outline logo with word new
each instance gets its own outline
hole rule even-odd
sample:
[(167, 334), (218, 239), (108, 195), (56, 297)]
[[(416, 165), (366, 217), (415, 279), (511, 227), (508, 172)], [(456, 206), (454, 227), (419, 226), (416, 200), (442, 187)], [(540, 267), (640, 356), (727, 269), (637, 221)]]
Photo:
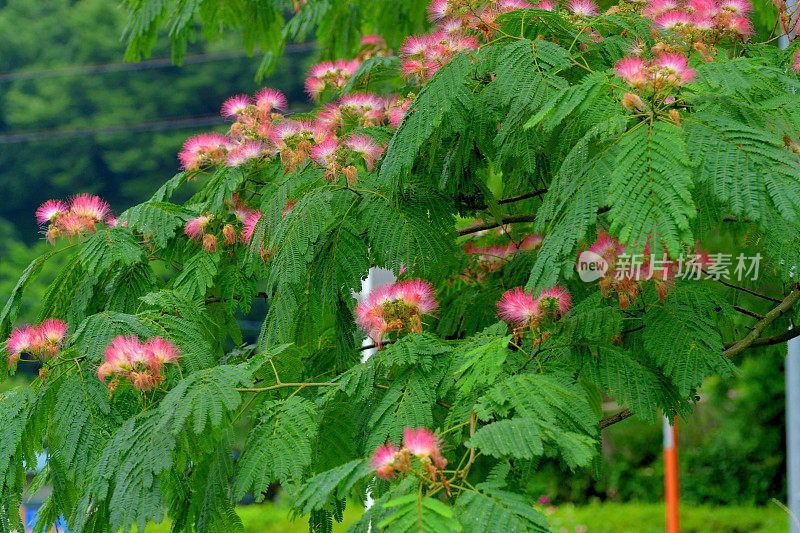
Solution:
[(606, 260), (600, 255), (594, 252), (588, 251), (583, 251), (579, 256), (576, 264), (576, 268), (579, 278), (584, 282), (593, 282), (602, 278), (608, 270), (609, 266)]

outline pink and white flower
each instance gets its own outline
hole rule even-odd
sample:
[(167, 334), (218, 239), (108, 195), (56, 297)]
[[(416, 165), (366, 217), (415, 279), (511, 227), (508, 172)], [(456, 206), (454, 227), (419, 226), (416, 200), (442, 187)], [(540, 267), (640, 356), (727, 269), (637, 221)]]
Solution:
[(225, 159), (225, 155), (232, 146), (232, 142), (226, 137), (220, 134), (214, 133), (205, 133), (190, 138), (184, 143), (183, 148), (178, 156), (181, 166), (185, 170), (195, 170), (205, 165), (211, 165), (220, 163)]
[(244, 143), (237, 146), (230, 150), (225, 162), (226, 166), (231, 167), (237, 167), (250, 161), (258, 159), (265, 155), (265, 148), (264, 144), (256, 140), (246, 140)]
[(58, 200), (48, 200), (37, 209), (36, 214), (37, 222), (41, 225), (53, 222), (58, 216), (67, 213), (69, 209), (67, 205), (63, 202)]
[(109, 205), (99, 197), (87, 194), (80, 194), (73, 197), (70, 204), (70, 212), (82, 218), (97, 222), (102, 222), (106, 217), (110, 210)]
[(646, 61), (642, 58), (629, 56), (622, 59), (616, 64), (615, 69), (616, 74), (620, 76), (628, 85), (637, 88), (644, 86), (649, 80), (648, 65)]
[(537, 299), (538, 305), (543, 314), (552, 316), (554, 318), (565, 315), (572, 306), (572, 295), (564, 288), (557, 285), (553, 287), (542, 291)]
[(221, 115), (224, 117), (234, 117), (243, 113), (247, 108), (253, 104), (253, 103), (249, 96), (245, 95), (237, 95), (231, 97), (222, 104), (221, 111)]
[(256, 226), (262, 215), (261, 211), (258, 210), (250, 212), (244, 222), (244, 227), (242, 231), (241, 238), (243, 243), (249, 243)]
[(392, 445), (388, 443), (386, 445), (378, 447), (375, 451), (370, 461), (372, 468), (376, 470), (376, 475), (381, 478), (387, 481), (391, 480), (396, 473), (396, 467), (395, 462), (400, 451)]
[(658, 56), (653, 62), (653, 67), (657, 68), (655, 76), (667, 79), (670, 84), (678, 86), (691, 82), (694, 78), (696, 71), (688, 66), (688, 59), (684, 56), (680, 54), (670, 53), (666, 53)]
[(424, 428), (406, 428), (404, 431), (404, 449), (416, 457), (423, 460), (432, 460), (439, 469), (443, 468), (447, 465), (447, 460), (443, 458), (441, 454), (438, 440), (435, 434)]
[(798, 50), (794, 57), (794, 63), (792, 67), (795, 73), (800, 74), (800, 50)]
[(255, 106), (258, 111), (264, 113), (270, 113), (276, 110), (282, 112), (286, 112), (288, 108), (288, 103), (286, 98), (280, 91), (269, 88), (264, 88), (255, 94)]
[(688, 12), (680, 10), (670, 10), (656, 17), (654, 23), (662, 29), (671, 30), (676, 30), (691, 26), (692, 22), (691, 17)]
[(510, 290), (503, 294), (500, 301), (497, 304), (499, 317), (513, 326), (518, 327), (523, 327), (531, 325), (537, 322), (541, 318), (542, 313), (537, 300), (530, 294), (525, 292), (523, 288), (520, 287)]
[(213, 217), (205, 215), (201, 215), (188, 221), (185, 226), (185, 233), (190, 239), (199, 241), (202, 240), (206, 228), (211, 221)]
[(599, 14), (599, 7), (591, 0), (571, 0), (567, 6), (568, 9), (574, 14), (581, 17), (591, 17)]
[(347, 139), (344, 143), (345, 148), (361, 156), (365, 162), (368, 171), (372, 171), (377, 160), (385, 150), (376, 144), (372, 139), (364, 135), (354, 135)]

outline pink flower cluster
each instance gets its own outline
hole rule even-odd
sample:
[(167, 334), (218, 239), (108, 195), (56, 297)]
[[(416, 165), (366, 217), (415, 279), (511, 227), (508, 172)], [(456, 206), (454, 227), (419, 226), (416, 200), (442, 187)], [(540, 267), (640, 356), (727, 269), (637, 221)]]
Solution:
[(466, 273), (467, 277), (471, 277), (481, 280), (485, 279), (487, 274), (499, 270), (505, 260), (519, 251), (528, 250), (537, 250), (542, 243), (543, 237), (537, 234), (531, 234), (524, 239), (518, 244), (513, 241), (506, 246), (496, 245), (478, 246), (471, 242), (465, 245), (464, 250), (465, 254), (469, 255), (471, 260)]
[(110, 208), (108, 204), (97, 196), (85, 194), (80, 194), (72, 197), (68, 203), (58, 200), (50, 200), (41, 205), (36, 212), (37, 221), (42, 226), (47, 225), (46, 236), (48, 241), (54, 244), (57, 237), (65, 236), (71, 241), (72, 237), (95, 232), (97, 224), (105, 222), (112, 226), (116, 226), (116, 219), (109, 217)]
[(649, 61), (639, 57), (631, 56), (621, 59), (615, 67), (616, 74), (624, 80), (628, 85), (641, 92), (655, 92), (681, 86), (694, 80), (696, 71), (688, 66), (688, 59), (684, 55), (672, 53), (664, 53)]
[(8, 363), (9, 369), (18, 362), (23, 354), (27, 354), (42, 362), (52, 358), (56, 356), (66, 335), (68, 327), (66, 323), (55, 319), (49, 319), (35, 326), (28, 325), (14, 330), (6, 342), (6, 350), (9, 354)]
[(572, 295), (563, 287), (556, 286), (542, 291), (537, 297), (525, 292), (523, 288), (519, 287), (506, 292), (497, 304), (499, 317), (513, 326), (518, 328), (527, 327), (537, 327), (542, 321), (557, 318), (566, 314), (572, 306)]
[[(187, 221), (184, 228), (184, 233), (192, 240), (201, 244), (205, 250), (212, 253), (217, 251), (221, 242), (224, 247), (233, 247), (238, 243), (249, 244), (256, 226), (262, 215), (261, 211), (249, 208), (238, 196), (234, 195), (232, 199), (228, 204), (228, 214), (216, 215), (207, 214), (196, 217)], [(296, 202), (289, 201), (282, 213), (284, 217), (289, 213)], [(261, 254), (265, 260), (268, 255), (262, 245)]]
[(677, 32), (692, 42), (713, 43), (725, 38), (744, 40), (754, 33), (748, 15), (753, 8), (748, 0), (651, 0), (642, 10), (642, 15), (653, 20), (657, 28)]
[(344, 60), (328, 61), (317, 64), (312, 67), (305, 82), (305, 90), (314, 101), (319, 101), (324, 94), (338, 92), (345, 88), (352, 77), (364, 61), (373, 57), (387, 57), (389, 53), (385, 41), (377, 35), (369, 35), (362, 38), (358, 58), (351, 60)]
[(376, 449), (371, 459), (371, 465), (375, 469), (377, 476), (389, 482), (399, 472), (408, 473), (412, 470), (411, 457), (418, 459), (426, 475), (429, 475), (432, 481), (436, 482), (437, 473), (444, 482), (444, 477), (442, 471), (446, 466), (448, 462), (441, 454), (439, 443), (436, 435), (424, 428), (414, 429), (407, 427), (404, 431), (404, 444), (402, 448), (393, 445), (389, 443)]
[(166, 364), (175, 363), (179, 355), (179, 351), (172, 343), (159, 337), (154, 337), (145, 343), (141, 343), (137, 336), (116, 336), (105, 350), (105, 362), (100, 365), (97, 372), (98, 378), (105, 383), (109, 376), (114, 375), (115, 379), (109, 383), (109, 389), (112, 393), (118, 385), (120, 378), (127, 379), (137, 390), (146, 391), (151, 389), (164, 380), (161, 371)]
[[(183, 169), (190, 170), (224, 164), (231, 167), (237, 167), (251, 162), (278, 157), (287, 170), (301, 168), (309, 161), (324, 168), (326, 180), (335, 180), (343, 175), (351, 185), (357, 179), (358, 171), (355, 165), (361, 162), (371, 172), (384, 149), (367, 136), (347, 133), (353, 129), (387, 124), (398, 125), (408, 105), (393, 98), (387, 100), (374, 95), (357, 93), (344, 96), (320, 110), (315, 120), (294, 120), (283, 116), (287, 106), (286, 98), (276, 90), (264, 89), (252, 98), (243, 94), (230, 98), (222, 105), (222, 115), (235, 120), (227, 136), (211, 133), (198, 135), (187, 140), (179, 156)], [(323, 91), (319, 83), (333, 84), (332, 79), (339, 79), (350, 61), (319, 65), (314, 69), (318, 76), (310, 77), (306, 85)]]
[(355, 309), (357, 321), (379, 348), (382, 343), (385, 335), (390, 332), (400, 332), (404, 330), (415, 332), (422, 332), (422, 315), (431, 315), (438, 307), (438, 303), (434, 297), (434, 290), (429, 283), (420, 279), (410, 279), (373, 290), (366, 299), (358, 304)]
[[(662, 302), (675, 285), (675, 277), (679, 267), (678, 262), (669, 259), (665, 253), (655, 263), (651, 255), (649, 241), (645, 246), (639, 261), (634, 261), (632, 257), (626, 257), (625, 261), (620, 260), (625, 254), (625, 247), (610, 235), (603, 231), (598, 229), (597, 234), (597, 241), (586, 250), (595, 254), (604, 262), (606, 270), (599, 283), (603, 295), (607, 297), (615, 293), (621, 308), (626, 309), (633, 305), (644, 283), (652, 280)], [(696, 261), (699, 268), (706, 268), (712, 264), (710, 257), (703, 250), (696, 249), (697, 253), (691, 263)]]
[[(412, 36), (406, 39), (400, 50), (400, 56), (403, 62), (401, 71), (405, 78), (422, 84), (426, 82), (459, 52), (476, 49), (496, 35), (500, 16), (521, 9), (530, 9), (555, 10), (556, 4), (553, 0), (544, 0), (534, 3), (523, 0), (433, 0), (428, 7), (430, 21), (436, 22), (436, 27), (431, 33)], [(564, 15), (574, 22), (583, 24), (586, 19), (599, 14), (599, 7), (591, 0), (572, 0), (567, 3)]]
[(800, 75), (800, 50), (798, 50), (794, 57), (794, 63), (792, 67), (795, 73)]

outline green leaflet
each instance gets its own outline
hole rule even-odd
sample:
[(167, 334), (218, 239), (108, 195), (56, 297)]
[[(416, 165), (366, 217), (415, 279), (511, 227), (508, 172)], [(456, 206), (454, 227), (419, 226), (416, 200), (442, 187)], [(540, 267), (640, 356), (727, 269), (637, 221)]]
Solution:
[(692, 181), (684, 131), (676, 125), (663, 122), (656, 122), (651, 125), (642, 122), (624, 134), (619, 141), (619, 148), (609, 189), (608, 202), (611, 206), (610, 216), (612, 232), (620, 237), (622, 243), (632, 243), (640, 250), (649, 236), (655, 242), (664, 242), (669, 252), (674, 256), (679, 255), (682, 243), (693, 243), (688, 221), (696, 215), (696, 209), (691, 197)]
[(247, 491), (252, 490), (255, 494), (257, 501), (262, 501), (270, 483), (280, 481), (288, 491), (296, 490), (311, 460), (312, 449), (311, 442), (316, 436), (318, 425), (318, 416), (313, 404), (307, 400), (296, 396), (285, 400), (268, 402), (262, 410), (259, 423), (251, 431), (238, 462), (234, 486), (234, 497), (239, 500)]

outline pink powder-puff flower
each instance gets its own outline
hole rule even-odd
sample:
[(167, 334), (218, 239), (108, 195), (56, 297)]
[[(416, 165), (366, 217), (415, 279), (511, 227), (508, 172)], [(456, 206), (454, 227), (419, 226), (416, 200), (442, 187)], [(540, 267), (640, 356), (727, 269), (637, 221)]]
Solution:
[(720, 4), (720, 8), (725, 11), (729, 11), (735, 14), (741, 15), (745, 15), (752, 10), (752, 4), (747, 0), (723, 0)]
[(6, 349), (10, 354), (18, 359), (21, 354), (29, 352), (34, 349), (37, 340), (35, 330), (29, 325), (19, 328), (18, 328), (13, 331), (6, 342)]
[(271, 133), (270, 139), (278, 149), (283, 149), (287, 147), (289, 142), (291, 142), (299, 135), (299, 123), (292, 120), (288, 120), (274, 126)]
[(336, 153), (339, 146), (338, 140), (334, 137), (330, 137), (314, 145), (311, 149), (311, 157), (321, 166), (327, 168), (331, 168), (335, 167), (337, 160)]
[(240, 222), (244, 222), (250, 212), (250, 210), (247, 206), (243, 204), (241, 200), (237, 195), (233, 195), (229, 206), (229, 210), (236, 218)]
[(543, 314), (550, 315), (554, 317), (565, 315), (572, 306), (572, 295), (565, 289), (557, 285), (549, 289), (542, 291), (537, 299), (538, 305)]
[(688, 66), (688, 60), (684, 55), (671, 53), (673, 54), (661, 54), (654, 60), (653, 65), (658, 68), (657, 76), (666, 78), (671, 85), (681, 85), (693, 81), (696, 71)]
[(56, 345), (61, 343), (65, 336), (68, 328), (67, 324), (61, 320), (53, 319), (48, 319), (41, 323), (37, 328), (46, 342)]
[(366, 164), (368, 171), (372, 171), (377, 160), (381, 155), (383, 153), (384, 149), (376, 144), (372, 139), (364, 135), (355, 135), (348, 138), (344, 143), (345, 147), (362, 157)]
[(366, 332), (377, 326), (382, 326), (385, 322), (383, 319), (383, 305), (389, 302), (396, 300), (396, 291), (393, 285), (382, 286), (371, 291), (367, 298), (358, 304), (355, 309), (356, 320)]
[(656, 25), (663, 29), (670, 30), (676, 30), (681, 28), (690, 26), (692, 22), (691, 18), (688, 12), (680, 10), (670, 10), (658, 16), (654, 21)]
[(554, 11), (556, 7), (556, 3), (554, 1), (548, 0), (543, 0), (535, 5), (536, 10), (537, 9), (549, 11)]
[(106, 347), (105, 354), (106, 362), (110, 363), (118, 370), (126, 370), (132, 368), (131, 364), (146, 362), (147, 358), (143, 351), (141, 344), (137, 336), (118, 336), (113, 338), (109, 346)]
[(67, 205), (63, 202), (58, 200), (49, 200), (43, 204), (37, 209), (35, 214), (37, 221), (40, 225), (43, 225), (54, 221), (59, 215), (67, 213), (69, 209)]
[(591, 17), (599, 14), (599, 7), (591, 0), (571, 0), (567, 6), (567, 7), (572, 13), (581, 17)]
[(231, 97), (224, 102), (221, 108), (221, 115), (224, 117), (234, 117), (239, 115), (245, 111), (247, 107), (253, 104), (253, 103), (249, 96), (245, 95), (237, 95)]
[(194, 136), (190, 138), (184, 143), (182, 151), (178, 154), (178, 158), (181, 163), (181, 167), (185, 170), (195, 170), (200, 168), (201, 166), (217, 164), (223, 161), (225, 154), (231, 147), (232, 143), (228, 138), (220, 134), (214, 133), (207, 133)]
[(630, 86), (638, 88), (644, 86), (649, 80), (647, 63), (644, 59), (637, 57), (625, 57), (618, 62), (615, 67), (616, 74), (622, 78)]
[(191, 240), (202, 240), (202, 238), (205, 233), (205, 229), (211, 221), (213, 217), (204, 215), (192, 219), (187, 222), (185, 226), (185, 233)]
[(454, 34), (462, 32), (464, 28), (464, 24), (461, 19), (448, 18), (443, 20), (438, 23), (438, 26), (440, 30), (448, 34)]
[(448, 16), (449, 0), (434, 0), (428, 5), (429, 19), (432, 21), (437, 21), (442, 19)]
[(736, 36), (742, 38), (750, 36), (754, 33), (752, 25), (747, 18), (740, 16), (732, 16), (727, 18), (725, 25), (725, 29)]
[(306, 93), (314, 100), (318, 100), (322, 93), (323, 93), (327, 86), (326, 82), (319, 78), (313, 77), (308, 77), (305, 81), (304, 85)]
[(642, 12), (643, 16), (650, 18), (655, 18), (668, 11), (679, 8), (679, 3), (675, 0), (651, 0), (650, 4), (643, 8)]
[(160, 369), (162, 365), (171, 363), (177, 359), (180, 354), (178, 349), (171, 342), (159, 337), (153, 337), (142, 347), (151, 366), (156, 370)]
[(542, 313), (537, 301), (532, 295), (525, 292), (523, 288), (520, 287), (510, 290), (503, 294), (501, 299), (497, 304), (499, 317), (503, 320), (516, 327), (522, 327), (530, 325), (534, 323), (540, 319)]
[(423, 54), (431, 45), (431, 38), (427, 35), (412, 35), (405, 39), (400, 48), (400, 52), (401, 56), (417, 56)]
[(526, 1), (522, 0), (501, 0), (498, 4), (498, 8), (502, 11), (507, 13), (515, 10), (526, 9), (530, 9), (534, 8), (534, 5)]
[(589, 247), (588, 251), (595, 253), (610, 262), (615, 261), (617, 257), (624, 253), (624, 247), (615, 239), (609, 234), (602, 230), (598, 229), (597, 232), (597, 241)]
[(419, 279), (412, 279), (398, 282), (394, 287), (395, 295), (407, 305), (416, 308), (420, 314), (432, 314), (438, 307), (438, 303), (434, 296), (434, 290), (431, 284), (426, 281)]
[(265, 149), (264, 144), (256, 140), (247, 140), (242, 144), (234, 148), (229, 152), (225, 162), (226, 166), (231, 167), (237, 167), (250, 161), (261, 158), (265, 153)]
[(696, 30), (710, 31), (714, 29), (717, 25), (717, 19), (714, 17), (692, 15), (692, 24)]
[(255, 94), (255, 106), (258, 111), (264, 113), (270, 113), (276, 110), (283, 112), (286, 112), (288, 108), (288, 103), (286, 98), (280, 91), (269, 88), (264, 88)]
[(720, 11), (720, 7), (715, 0), (690, 0), (688, 7), (692, 14), (703, 17), (715, 17)]
[(794, 63), (792, 67), (795, 73), (800, 74), (800, 50), (798, 50), (794, 57)]
[(99, 222), (103, 221), (109, 213), (110, 209), (109, 205), (97, 196), (86, 194), (80, 194), (73, 197), (70, 204), (70, 212), (80, 217)]
[(241, 239), (244, 244), (249, 243), (255, 229), (256, 225), (260, 219), (262, 214), (259, 210), (249, 212), (249, 213), (244, 222), (244, 227), (242, 231)]
[(389, 482), (396, 473), (395, 461), (400, 450), (388, 443), (386, 445), (378, 447), (375, 451), (371, 459), (370, 464), (375, 471), (377, 476)]
[(441, 458), (438, 440), (435, 434), (424, 428), (413, 429), (407, 427), (404, 431), (404, 440), (403, 438), (404, 447), (410, 454), (415, 456), (420, 459), (429, 459), (436, 460)]

